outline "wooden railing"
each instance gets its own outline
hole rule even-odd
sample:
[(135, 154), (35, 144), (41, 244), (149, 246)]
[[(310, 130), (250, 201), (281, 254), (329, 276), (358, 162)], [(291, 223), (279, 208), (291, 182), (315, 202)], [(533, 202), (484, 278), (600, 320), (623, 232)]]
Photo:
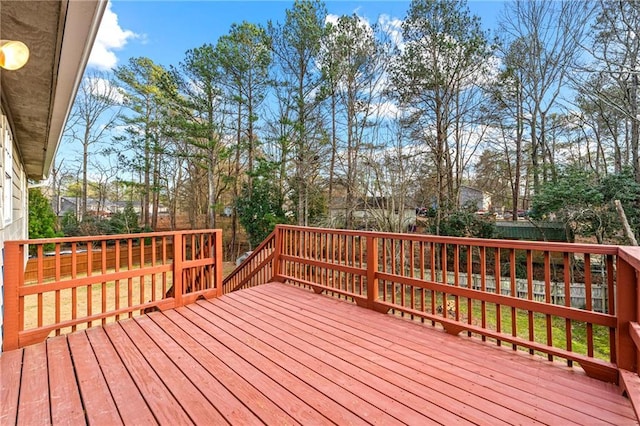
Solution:
[(631, 401), (637, 416), (640, 420), (640, 380), (638, 376), (640, 365), (640, 247), (620, 247), (618, 259), (617, 272), (619, 285), (617, 290), (616, 299), (618, 304), (617, 308), (617, 357), (616, 362), (619, 369), (620, 385)]
[[(163, 310), (188, 304), (202, 297), (208, 298), (222, 294), (222, 239), (220, 230), (189, 231), (69, 238), (16, 241), (5, 241), (4, 310), (4, 333), (3, 350), (9, 350), (41, 341), (51, 334), (56, 335), (158, 309)], [(25, 280), (25, 255), (30, 252), (28, 268), (35, 264), (36, 276)]]
[(270, 282), (276, 274), (274, 268), (277, 262), (274, 262), (274, 257), (277, 252), (276, 248), (277, 244), (276, 232), (274, 231), (228, 276), (224, 279), (223, 290), (224, 294), (241, 289), (252, 287)]
[[(222, 247), (220, 230), (193, 231), (5, 242), (4, 351), (39, 341), (48, 336), (132, 316), (153, 309), (167, 309), (190, 303), (201, 297), (211, 297), (276, 280), (306, 287), (357, 303), (361, 306), (436, 325), (453, 334), (462, 334), (516, 350), (543, 355), (552, 361), (562, 359), (569, 367), (577, 363), (591, 376), (622, 385), (630, 394), (640, 387), (637, 374), (640, 363), (640, 248), (593, 245), (454, 238), (412, 234), (396, 234), (285, 226), (280, 226), (228, 277), (222, 281)], [(30, 250), (37, 271), (35, 279), (25, 280), (25, 258)], [(71, 271), (64, 271), (65, 257), (70, 257)], [(44, 273), (47, 262), (52, 264), (49, 276)]]
[(637, 374), (640, 357), (635, 342), (640, 346), (640, 321), (637, 290), (640, 267), (640, 249), (613, 246), (457, 238), (410, 234), (396, 234), (311, 228), (280, 225), (263, 245), (225, 280), (225, 292), (265, 283), (271, 280), (292, 283), (354, 302), (361, 306), (440, 326), (450, 334), (463, 334), (513, 349), (543, 355), (550, 361), (561, 359), (570, 367), (577, 363), (590, 375), (614, 383), (619, 383), (619, 367)]

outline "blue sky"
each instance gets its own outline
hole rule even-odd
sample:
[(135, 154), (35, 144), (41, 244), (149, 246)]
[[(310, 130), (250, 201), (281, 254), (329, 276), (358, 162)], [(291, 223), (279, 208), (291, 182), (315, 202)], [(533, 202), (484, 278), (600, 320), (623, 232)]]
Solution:
[[(245, 21), (265, 25), (269, 20), (283, 22), (286, 10), (292, 6), (293, 1), (277, 1), (267, 0), (207, 1), (111, 0), (106, 9), (89, 62), (87, 71), (107, 71), (119, 65), (125, 65), (131, 57), (145, 56), (164, 66), (179, 65), (188, 49), (199, 47), (206, 43), (215, 43), (219, 37), (228, 33), (232, 24)], [(411, 1), (391, 0), (369, 0), (353, 1), (331, 0), (325, 2), (329, 14), (339, 15), (356, 13), (371, 23), (377, 22), (380, 16), (385, 15), (387, 22), (398, 26), (405, 16)], [(504, 0), (468, 0), (470, 11), (480, 17), (485, 29), (495, 30), (497, 16), (504, 6)], [(82, 150), (71, 138), (63, 139), (57, 158), (78, 157)]]
[[(112, 0), (105, 14), (90, 62), (90, 68), (107, 70), (115, 66), (125, 64), (130, 57), (145, 56), (162, 65), (177, 65), (183, 58), (186, 50), (208, 43), (215, 43), (220, 36), (227, 34), (232, 24), (244, 21), (265, 25), (268, 20), (283, 22), (285, 10), (291, 7), (293, 1), (242, 1), (144, 1)], [(409, 1), (375, 1), (370, 0), (354, 1), (326, 1), (328, 13), (338, 15), (355, 13), (375, 23), (382, 14), (391, 18), (403, 19), (409, 6)], [(479, 16), (485, 29), (495, 29), (497, 15), (504, 5), (501, 0), (472, 0), (468, 2), (471, 12)]]

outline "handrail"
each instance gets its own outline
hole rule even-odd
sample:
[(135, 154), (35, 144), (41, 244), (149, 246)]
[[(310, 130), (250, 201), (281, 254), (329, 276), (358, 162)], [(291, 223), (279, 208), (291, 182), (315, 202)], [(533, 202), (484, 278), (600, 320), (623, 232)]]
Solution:
[(277, 251), (276, 238), (276, 232), (274, 229), (265, 239), (251, 254), (224, 279), (223, 284), (223, 293), (226, 294), (244, 288), (248, 288), (267, 283), (273, 280), (276, 273), (273, 260)]
[[(550, 360), (561, 357), (571, 367), (575, 361), (590, 375), (611, 382), (619, 382), (618, 363), (629, 356), (628, 312), (633, 312), (635, 321), (640, 322), (636, 305), (626, 307), (621, 299), (636, 300), (632, 266), (625, 267), (627, 255), (621, 254), (618, 246), (497, 240), (344, 230), (278, 225), (270, 240), (278, 240), (272, 278), (303, 286), (351, 301), (368, 308), (442, 326), (447, 333), (475, 336), (484, 341), (544, 355)], [(640, 252), (632, 263), (640, 270)], [(640, 326), (631, 329), (639, 331), (634, 340), (640, 343)], [(640, 354), (633, 350), (634, 359)], [(634, 361), (633, 371), (638, 371)]]
[[(209, 298), (222, 295), (222, 231), (209, 229), (136, 234), (9, 241), (5, 242), (4, 319), (4, 333), (3, 350), (10, 350), (43, 340), (52, 333), (56, 335), (142, 313), (152, 310), (162, 310), (185, 305), (201, 297)], [(26, 254), (29, 250), (34, 254), (28, 261), (35, 265), (35, 279), (25, 280)]]
[[(38, 341), (53, 332), (59, 334), (63, 328), (74, 329), (137, 314), (148, 309), (167, 309), (195, 301), (198, 297), (212, 297), (276, 280), (308, 288), (357, 303), (363, 307), (441, 326), (447, 333), (458, 334), (545, 356), (551, 361), (561, 357), (570, 367), (578, 362), (588, 375), (620, 384), (635, 399), (640, 411), (640, 382), (637, 374), (640, 361), (640, 318), (638, 292), (640, 285), (640, 248), (596, 245), (476, 239), (279, 225), (240, 266), (222, 281), (222, 247), (220, 230), (191, 231), (110, 236), (14, 241), (5, 242), (5, 350)], [(28, 246), (36, 246), (33, 262), (37, 263), (35, 283), (24, 282), (24, 267)], [(44, 244), (54, 244), (51, 278), (44, 275), (44, 264), (51, 261), (44, 254)], [(61, 265), (68, 245), (71, 269), (66, 278)], [(60, 299), (70, 298), (71, 312), (62, 312)], [(35, 323), (25, 327), (26, 309), (31, 309)], [(114, 303), (107, 306), (105, 296), (110, 290)], [(43, 309), (48, 303), (56, 307), (51, 315)], [(176, 293), (166, 291), (173, 284)]]
[(618, 304), (617, 350), (618, 356), (617, 365), (619, 369), (619, 382), (622, 389), (631, 402), (637, 417), (640, 419), (640, 378), (638, 374), (640, 370), (640, 275), (640, 247), (620, 247), (619, 252), (617, 270), (619, 282), (625, 282), (624, 286), (618, 285), (616, 297)]
[(315, 232), (327, 232), (338, 235), (367, 236), (382, 238), (401, 238), (407, 241), (427, 241), (436, 243), (451, 244), (478, 245), (495, 248), (508, 246), (517, 249), (522, 249), (543, 250), (547, 249), (555, 251), (564, 251), (572, 253), (581, 253), (587, 251), (593, 254), (607, 254), (616, 255), (620, 246), (612, 245), (581, 243), (574, 243), (552, 242), (496, 239), (489, 239), (462, 237), (441, 236), (437, 235), (408, 233), (397, 233), (373, 231), (336, 229), (316, 227), (304, 227), (293, 225), (277, 225), (276, 230), (288, 230), (311, 229)]

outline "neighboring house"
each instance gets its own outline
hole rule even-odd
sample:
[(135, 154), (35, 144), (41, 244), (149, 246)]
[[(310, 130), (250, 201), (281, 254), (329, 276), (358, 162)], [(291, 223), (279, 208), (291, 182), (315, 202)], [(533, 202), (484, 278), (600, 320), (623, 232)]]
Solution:
[(36, 181), (47, 179), (60, 141), (61, 135), (90, 54), (106, 4), (106, 0), (66, 1), (2, 1), (0, 7), (0, 39), (21, 41), (29, 47), (30, 53), (29, 61), (23, 68), (16, 70), (0, 70), (0, 195), (1, 199), (0, 218), (0, 290), (2, 310), (0, 317), (0, 327), (4, 316), (4, 241), (28, 238), (28, 191), (28, 179)]
[(52, 199), (52, 206), (54, 211), (59, 218), (63, 218), (66, 213), (71, 212), (74, 214), (77, 214), (78, 207), (76, 198), (68, 197), (58, 197), (58, 201), (57, 203)]
[(491, 206), (491, 195), (478, 189), (463, 185), (460, 187), (459, 204), (460, 206), (464, 206), (470, 203), (475, 203), (478, 211), (488, 211)]

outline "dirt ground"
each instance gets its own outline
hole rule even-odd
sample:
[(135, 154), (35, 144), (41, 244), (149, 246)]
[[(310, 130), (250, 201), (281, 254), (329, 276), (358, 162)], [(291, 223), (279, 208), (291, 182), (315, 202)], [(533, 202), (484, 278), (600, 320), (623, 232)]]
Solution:
[[(62, 320), (69, 320), (73, 317), (85, 317), (89, 312), (94, 313), (116, 309), (115, 299), (119, 299), (118, 307), (122, 307), (132, 304), (142, 303), (151, 299), (158, 300), (163, 298), (163, 288), (168, 288), (172, 283), (166, 282), (163, 286), (161, 273), (154, 278), (148, 276), (132, 279), (130, 284), (127, 280), (121, 280), (118, 284), (111, 282), (104, 282), (104, 291), (107, 296), (104, 307), (102, 300), (103, 287), (99, 284), (94, 284), (88, 296), (87, 287), (79, 287), (74, 293), (71, 289), (62, 290), (56, 295), (55, 291), (42, 294), (40, 304), (36, 295), (24, 296), (24, 317), (26, 330), (37, 327), (39, 323), (45, 325), (52, 324)], [(227, 277), (235, 268), (235, 262), (223, 262), (223, 277)], [(56, 298), (59, 298), (60, 312), (56, 312)], [(76, 307), (75, 316), (71, 309), (74, 299)], [(86, 328), (86, 324), (81, 324), (75, 328), (79, 329)], [(115, 318), (109, 318), (105, 322), (112, 322)], [(118, 297), (116, 297), (116, 287), (118, 287)], [(38, 306), (42, 306), (41, 312), (38, 311)], [(98, 324), (102, 321), (95, 321), (94, 325)], [(63, 332), (72, 331), (70, 329)]]
[(223, 262), (223, 277), (225, 277), (226, 278), (235, 268), (236, 267), (234, 262)]

